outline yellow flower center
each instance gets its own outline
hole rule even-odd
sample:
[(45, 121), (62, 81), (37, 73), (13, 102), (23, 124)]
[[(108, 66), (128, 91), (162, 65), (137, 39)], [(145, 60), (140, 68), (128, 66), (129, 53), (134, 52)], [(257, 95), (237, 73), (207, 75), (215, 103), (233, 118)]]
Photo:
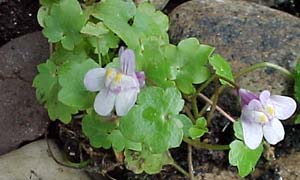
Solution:
[(267, 105), (266, 110), (269, 115), (273, 117), (274, 115), (275, 117), (275, 110), (273, 106), (271, 105)]
[(123, 74), (121, 73), (117, 73), (114, 79), (115, 84), (116, 83), (119, 83), (121, 81)]
[(114, 69), (108, 68), (106, 71), (106, 75), (105, 73), (106, 78), (110, 78), (112, 75), (114, 71), (112, 70)]

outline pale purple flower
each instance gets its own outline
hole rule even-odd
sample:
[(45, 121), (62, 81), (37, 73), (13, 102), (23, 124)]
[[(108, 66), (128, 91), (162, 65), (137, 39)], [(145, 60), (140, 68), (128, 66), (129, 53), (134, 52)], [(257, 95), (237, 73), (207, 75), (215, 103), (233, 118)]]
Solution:
[(133, 51), (129, 49), (121, 49), (119, 54), (120, 56), (120, 69), (110, 68), (96, 68), (89, 70), (86, 74), (84, 78), (84, 84), (87, 90), (94, 92), (100, 91), (97, 95), (94, 102), (94, 108), (96, 112), (100, 115), (105, 116), (109, 115), (115, 107), (116, 113), (118, 116), (122, 116), (126, 115), (136, 102), (137, 96), (140, 90), (140, 88), (144, 86), (145, 82), (145, 76), (143, 72), (135, 72), (135, 56)]
[(285, 132), (283, 126), (279, 120), (285, 120), (292, 116), (296, 109), (296, 102), (291, 98), (286, 96), (274, 95), (270, 95), (270, 92), (266, 90), (257, 95), (251, 92), (244, 89), (240, 89), (239, 92), (241, 99), (242, 108), (241, 121), (242, 125), (245, 144), (251, 149), (256, 149), (260, 144), (262, 140), (263, 135), (267, 142), (273, 145), (284, 139)]

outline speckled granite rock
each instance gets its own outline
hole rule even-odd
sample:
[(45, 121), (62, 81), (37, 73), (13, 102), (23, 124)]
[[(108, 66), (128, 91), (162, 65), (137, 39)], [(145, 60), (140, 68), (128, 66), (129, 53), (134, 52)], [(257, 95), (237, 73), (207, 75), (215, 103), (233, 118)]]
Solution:
[(290, 155), (281, 157), (276, 160), (273, 163), (272, 161), (272, 166), (276, 168), (277, 170), (277, 174), (281, 176), (281, 179), (297, 180), (300, 179), (300, 174), (299, 170), (300, 162), (300, 152), (295, 152)]
[[(234, 72), (238, 72), (242, 68), (258, 62), (267, 61), (281, 65), (289, 69), (294, 66), (293, 62), (296, 57), (300, 57), (300, 19), (285, 13), (252, 3), (248, 3), (243, 1), (229, 0), (195, 0), (182, 4), (171, 12), (170, 17), (171, 24), (170, 31), (171, 41), (176, 44), (181, 39), (194, 36), (200, 39), (202, 43), (210, 44), (216, 47), (216, 51), (226, 58), (231, 61)], [(282, 93), (286, 94), (289, 84), (288, 78), (279, 73), (269, 69), (264, 69), (253, 72), (239, 79), (238, 83), (242, 87), (255, 91), (264, 89), (268, 89), (275, 93)]]
[(33, 140), (43, 135), (47, 128), (49, 122), (47, 113), (43, 107), (36, 101), (35, 94), (35, 90), (32, 86), (32, 81), (36, 73), (36, 66), (48, 58), (48, 44), (45, 38), (42, 37), (40, 32), (35, 33), (29, 34), (13, 40), (0, 48), (0, 115), (0, 155), (16, 148), (22, 143)]
[[(280, 0), (245, 0), (243, 1), (250, 2), (251, 2), (267, 6), (272, 7), (270, 6), (275, 6), (276, 4), (276, 2), (274, 1), (278, 1)], [(235, 1), (239, 1), (241, 0), (237, 0)]]
[[(0, 157), (0, 179), (3, 180), (89, 180), (88, 176), (83, 172), (79, 170), (69, 168), (59, 165), (49, 156), (47, 144), (45, 140), (40, 140), (27, 145), (17, 150), (10, 153), (4, 155)], [(63, 162), (63, 156), (54, 142), (50, 141), (51, 150), (55, 156), (59, 161)]]

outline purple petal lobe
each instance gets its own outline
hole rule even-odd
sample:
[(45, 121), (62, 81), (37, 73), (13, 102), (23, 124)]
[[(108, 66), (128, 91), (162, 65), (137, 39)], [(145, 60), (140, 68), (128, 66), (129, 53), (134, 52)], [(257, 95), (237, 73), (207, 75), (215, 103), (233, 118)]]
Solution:
[(102, 116), (106, 116), (110, 114), (113, 109), (115, 101), (116, 95), (108, 90), (107, 88), (106, 88), (101, 91), (100, 92), (96, 97), (94, 104), (94, 108), (97, 113)]
[(270, 121), (263, 126), (263, 130), (264, 136), (268, 143), (272, 144), (272, 145), (276, 144), (280, 141), (284, 139), (284, 134), (285, 134), (283, 126), (279, 120), (275, 118)]
[(260, 111), (262, 108), (263, 107), (260, 101), (255, 99), (253, 100), (251, 100), (247, 106), (244, 107), (246, 107), (253, 111)]
[(249, 91), (245, 89), (239, 89), (239, 94), (241, 98), (241, 103), (242, 107), (249, 104), (250, 101), (254, 99), (258, 99), (258, 95)]
[(137, 78), (139, 83), (139, 87), (141, 88), (145, 86), (145, 75), (143, 71), (138, 72), (134, 73), (136, 74), (136, 78)]
[(270, 100), (275, 109), (275, 117), (281, 120), (283, 120), (287, 119), (293, 115), (293, 114), (296, 110), (297, 105), (294, 99), (291, 98), (286, 96), (272, 95), (270, 98)]
[(103, 68), (95, 68), (90, 70), (86, 73), (86, 74), (84, 78), (84, 84), (87, 90), (94, 92), (98, 91), (104, 87), (105, 79), (105, 74), (106, 70)]
[(122, 116), (126, 115), (129, 111), (134, 105), (137, 99), (138, 90), (136, 89), (132, 89), (130, 90), (121, 92), (117, 95), (116, 100), (116, 105), (115, 103), (116, 108), (116, 112), (118, 116)]
[(256, 149), (260, 144), (262, 140), (263, 136), (262, 126), (258, 123), (254, 122), (249, 122), (242, 119), (241, 120), (242, 125), (244, 140), (246, 145), (251, 149)]
[(127, 75), (134, 76), (135, 76), (135, 56), (134, 51), (130, 49), (127, 49), (122, 52), (121, 53), (120, 57), (121, 67), (122, 72)]
[(270, 98), (270, 91), (266, 90), (265, 90), (261, 92), (259, 96), (259, 99), (263, 105), (267, 105)]

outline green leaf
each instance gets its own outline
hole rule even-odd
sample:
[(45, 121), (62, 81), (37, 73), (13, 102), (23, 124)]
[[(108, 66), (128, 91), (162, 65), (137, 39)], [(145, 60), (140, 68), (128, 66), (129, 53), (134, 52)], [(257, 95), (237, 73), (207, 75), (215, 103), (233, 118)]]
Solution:
[(108, 33), (101, 35), (100, 35), (96, 38), (90, 37), (92, 38), (88, 38), (88, 39), (91, 44), (95, 49), (95, 53), (101, 53), (101, 55), (103, 55), (107, 54), (110, 48), (118, 48), (120, 39), (115, 34), (110, 31)]
[(178, 113), (183, 109), (184, 102), (179, 91), (175, 88), (169, 88), (165, 90), (161, 88), (155, 87), (151, 87), (147, 88), (144, 88), (139, 95), (137, 105), (133, 107), (129, 113), (120, 120), (120, 130), (124, 136), (131, 140), (136, 142), (140, 142), (146, 145), (152, 153), (161, 153), (166, 151), (170, 148), (179, 146), (182, 140), (183, 136), (183, 125), (179, 119), (182, 118)]
[(82, 41), (77, 45), (76, 45), (72, 51), (64, 49), (60, 43), (57, 43), (55, 47), (55, 51), (51, 54), (50, 60), (54, 62), (55, 64), (60, 65), (61, 65), (67, 62), (81, 62), (87, 59), (88, 57), (87, 53), (86, 52), (87, 47), (87, 43)]
[(62, 87), (58, 95), (59, 101), (63, 102), (65, 104), (71, 106), (76, 107), (79, 109), (83, 109), (91, 107), (94, 101), (95, 95), (95, 93), (90, 92), (85, 89), (83, 82), (84, 77), (88, 70), (98, 67), (97, 63), (90, 59), (89, 59), (80, 63), (78, 62), (70, 62), (65, 64), (61, 66), (61, 68), (59, 72), (59, 82)]
[(295, 83), (294, 88), (295, 94), (295, 98), (299, 105), (300, 103), (300, 60), (298, 60), (296, 64), (295, 71), (295, 81), (294, 81)]
[(238, 140), (234, 140), (230, 145), (229, 160), (230, 164), (238, 167), (239, 175), (242, 177), (244, 177), (251, 173), (254, 169), (263, 151), (263, 147), (261, 143), (257, 149), (253, 150), (249, 149), (242, 141)]
[(41, 27), (45, 27), (44, 22), (45, 17), (47, 17), (49, 12), (49, 7), (43, 6), (41, 6), (38, 11), (37, 15), (37, 19), (39, 24)]
[(118, 152), (122, 151), (125, 149), (123, 148), (137, 151), (141, 151), (142, 150), (142, 146), (141, 143), (139, 143), (133, 142), (128, 139), (125, 138), (119, 130), (113, 130), (109, 136), (109, 138), (112, 143), (113, 148)]
[(167, 152), (162, 153), (158, 154), (154, 154), (149, 151), (145, 150), (138, 152), (127, 150), (124, 151), (126, 168), (132, 171), (137, 174), (139, 174), (145, 171), (148, 174), (155, 174), (160, 172), (163, 166), (163, 165), (170, 164), (171, 162), (170, 157), (169, 157)]
[(102, 22), (98, 22), (97, 24), (91, 23), (93, 22), (88, 22), (81, 30), (80, 32), (84, 34), (90, 35), (93, 36), (98, 36), (108, 33), (109, 31), (104, 25)]
[(33, 85), (36, 89), (36, 92), (38, 100), (42, 103), (49, 99), (50, 94), (53, 87), (57, 82), (58, 78), (57, 77), (57, 68), (55, 64), (51, 61), (48, 60), (47, 62), (42, 64), (38, 65), (38, 70), (39, 74), (35, 77), (33, 81)]
[(236, 121), (235, 121), (233, 125), (234, 133), (235, 137), (241, 140), (245, 139), (243, 137), (243, 132), (241, 122), (240, 120)]
[(179, 43), (177, 47), (172, 45), (167, 46), (165, 51), (165, 55), (170, 66), (169, 79), (175, 81), (177, 86), (183, 93), (188, 94), (195, 92), (195, 88), (194, 88), (193, 84), (199, 84), (203, 82), (209, 78), (210, 74), (209, 70), (204, 66), (208, 63), (208, 58), (213, 51), (215, 49), (209, 46), (200, 44), (198, 40), (194, 38), (190, 38), (184, 40)]
[(116, 34), (126, 43), (129, 48), (135, 49), (138, 47), (139, 43), (138, 36), (137, 38), (136, 33), (129, 23), (130, 18), (131, 20), (136, 13), (136, 8), (134, 3), (130, 0), (126, 1), (122, 0), (104, 0), (97, 4), (97, 5), (92, 15), (98, 19), (102, 20), (105, 25), (112, 31)]
[(102, 147), (106, 149), (110, 148), (111, 146), (111, 140), (109, 136), (112, 131), (116, 128), (116, 124), (114, 122), (102, 119), (101, 117), (97, 115), (93, 112), (92, 114), (89, 114), (84, 117), (82, 123), (82, 130), (85, 135), (89, 138), (90, 143), (93, 147), (98, 148)]
[(196, 124), (189, 129), (189, 134), (192, 139), (200, 138), (202, 136), (206, 133), (208, 132), (206, 119), (203, 117), (201, 117), (196, 120)]
[(64, 104), (59, 101), (57, 95), (59, 91), (61, 88), (58, 83), (57, 71), (57, 67), (56, 66), (52, 61), (48, 60), (47, 62), (39, 65), (38, 68), (39, 73), (35, 78), (33, 82), (33, 86), (36, 88), (36, 92), (38, 100), (42, 103), (46, 101), (45, 105), (48, 111), (49, 116), (51, 120), (55, 120), (58, 119), (62, 122), (67, 124), (71, 121), (72, 117), (71, 115), (77, 113), (77, 109), (73, 107), (68, 106)]
[(136, 53), (137, 57), (136, 56), (137, 61), (136, 61), (138, 66), (140, 66), (143, 71), (144, 71), (148, 81), (147, 82), (152, 85), (154, 84), (158, 86), (163, 88), (174, 87), (175, 83), (169, 79), (168, 78), (170, 67), (163, 54), (163, 50), (158, 39), (156, 38), (148, 38), (141, 41), (143, 45), (143, 51), (140, 53)]
[(300, 124), (300, 115), (297, 115), (295, 119), (295, 124)]
[(64, 48), (71, 50), (73, 49), (75, 45), (79, 43), (81, 39), (80, 31), (86, 22), (88, 17), (83, 14), (80, 4), (77, 0), (60, 0), (59, 2), (52, 5), (48, 16), (44, 18), (43, 24), (44, 26), (43, 34), (47, 37), (49, 42), (57, 42), (61, 41)]
[(183, 125), (183, 132), (185, 137), (188, 137), (189, 135), (189, 130), (193, 125), (193, 124), (190, 118), (189, 118), (185, 115), (183, 114), (179, 114), (181, 115), (175, 117), (179, 120), (180, 120)]
[(51, 89), (48, 100), (47, 101), (45, 105), (48, 111), (49, 116), (51, 120), (55, 120), (58, 119), (62, 122), (66, 124), (68, 124), (72, 119), (72, 114), (76, 114), (78, 112), (76, 108), (66, 105), (62, 103), (58, 100), (58, 93), (61, 88), (57, 82)]
[(167, 32), (167, 31), (169, 27), (169, 21), (167, 16), (161, 12), (160, 11), (156, 11), (154, 6), (152, 4), (148, 3), (141, 3), (138, 7), (134, 18), (134, 22), (132, 26), (138, 34), (139, 39), (147, 38), (153, 36), (157, 37), (161, 41), (160, 42), (165, 44), (169, 42), (169, 38)]
[[(217, 54), (215, 54), (209, 58), (209, 62), (213, 67), (215, 70), (217, 75), (225, 78), (231, 81), (232, 82), (234, 82), (234, 78), (232, 72), (231, 67), (227, 60), (224, 59), (224, 58)], [(230, 84), (223, 80), (221, 80), (219, 81), (223, 84)]]

